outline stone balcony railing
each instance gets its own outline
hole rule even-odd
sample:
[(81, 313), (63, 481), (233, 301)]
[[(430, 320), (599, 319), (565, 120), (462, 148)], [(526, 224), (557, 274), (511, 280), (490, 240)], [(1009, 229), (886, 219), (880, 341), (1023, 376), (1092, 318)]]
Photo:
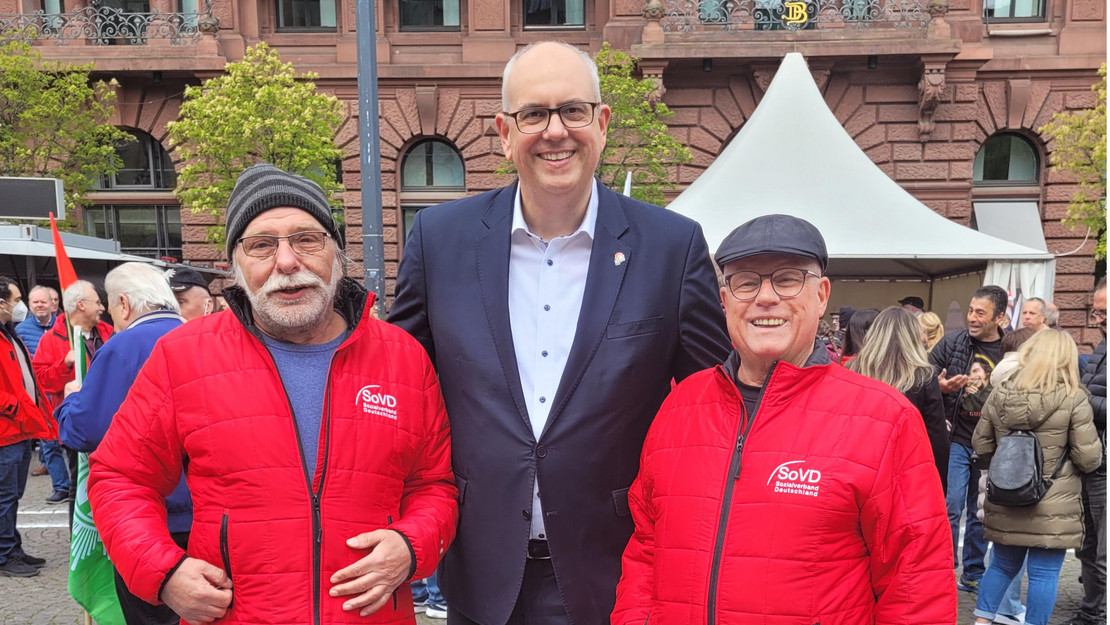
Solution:
[(691, 34), (750, 30), (757, 31), (781, 31), (851, 29), (914, 29), (924, 31), (930, 21), (927, 0), (650, 0), (644, 10), (644, 16), (650, 21), (657, 20), (664, 33)]
[(26, 14), (0, 14), (0, 37), (18, 38), (27, 41), (52, 41), (57, 45), (67, 45), (73, 42), (89, 45), (146, 45), (152, 40), (165, 40), (174, 45), (197, 44), (205, 34), (216, 34), (220, 23), (212, 14), (210, 1), (205, 1), (205, 12), (164, 12), (155, 10), (147, 13), (138, 13), (105, 6), (88, 6), (66, 13), (46, 13), (42, 11)]

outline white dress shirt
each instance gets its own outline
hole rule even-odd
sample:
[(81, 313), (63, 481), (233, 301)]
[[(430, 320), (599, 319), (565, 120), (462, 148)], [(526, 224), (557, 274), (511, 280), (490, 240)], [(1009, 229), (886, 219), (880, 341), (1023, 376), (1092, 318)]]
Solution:
[[(519, 187), (514, 202), (509, 268), (508, 303), (511, 329), (521, 386), (534, 437), (538, 441), (547, 421), (574, 339), (583, 299), (598, 211), (596, 179), (583, 220), (574, 233), (545, 241), (530, 231), (523, 217)], [(531, 538), (546, 539), (537, 481), (534, 488), (531, 522)]]

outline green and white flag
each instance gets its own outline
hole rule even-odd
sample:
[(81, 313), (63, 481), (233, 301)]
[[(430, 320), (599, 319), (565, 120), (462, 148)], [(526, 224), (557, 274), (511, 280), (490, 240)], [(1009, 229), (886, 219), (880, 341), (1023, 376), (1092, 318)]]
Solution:
[[(91, 616), (98, 625), (125, 625), (115, 588), (114, 570), (94, 523), (87, 493), (87, 483), (89, 472), (88, 455), (81, 452), (78, 456), (78, 474), (74, 492), (75, 499), (72, 526), (68, 588), (70, 594)], [(70, 326), (69, 331), (71, 345), (75, 353), (75, 363), (76, 379), (82, 382), (88, 366), (81, 329)]]
[(104, 545), (94, 524), (86, 487), (89, 472), (88, 455), (81, 452), (78, 456), (78, 480), (76, 489), (71, 541), (70, 566), (68, 588), (71, 595), (91, 616), (98, 625), (125, 625), (115, 588), (114, 568), (107, 555)]

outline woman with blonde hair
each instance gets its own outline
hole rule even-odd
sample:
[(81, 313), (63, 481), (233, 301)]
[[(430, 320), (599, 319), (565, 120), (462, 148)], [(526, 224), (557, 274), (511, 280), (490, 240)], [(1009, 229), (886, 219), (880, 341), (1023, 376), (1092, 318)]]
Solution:
[(944, 327), (938, 315), (932, 312), (925, 312), (916, 318), (921, 327), (922, 339), (924, 342), (924, 347), (927, 354), (938, 343), (945, 333)]
[(948, 460), (950, 445), (943, 401), (935, 370), (929, 362), (920, 338), (920, 326), (913, 314), (900, 307), (890, 307), (878, 314), (867, 332), (857, 357), (847, 361), (846, 368), (889, 385), (904, 395), (920, 411), (930, 442), (942, 489), (946, 492)]
[(1046, 625), (1056, 602), (1058, 579), (1066, 550), (1081, 547), (1083, 538), (1080, 472), (1090, 472), (1101, 464), (1101, 447), (1086, 392), (1079, 380), (1077, 348), (1069, 334), (1048, 328), (1035, 334), (1018, 351), (1019, 369), (998, 386), (987, 400), (973, 437), (973, 448), (983, 462), (988, 462), (1003, 437), (1013, 430), (1033, 432), (1041, 446), (1043, 458), (1042, 473), (1051, 484), (1043, 498), (1034, 505), (1017, 507), (985, 502), (983, 523), (985, 537), (994, 543), (994, 555), (981, 582), (975, 612), (978, 625), (994, 621), (1003, 594), (1027, 558), (1028, 583), (1025, 622), (1031, 625)]

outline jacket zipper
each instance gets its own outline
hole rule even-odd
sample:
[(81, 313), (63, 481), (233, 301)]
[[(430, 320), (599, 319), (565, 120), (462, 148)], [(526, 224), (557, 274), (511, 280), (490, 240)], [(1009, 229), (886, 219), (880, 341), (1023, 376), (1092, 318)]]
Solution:
[[(709, 583), (709, 595), (707, 599), (707, 625), (714, 625), (715, 621), (716, 599), (719, 580), (719, 572), (727, 526), (730, 513), (731, 501), (736, 481), (739, 479), (742, 462), (742, 451), (761, 404), (763, 396), (779, 361), (774, 361), (770, 368), (757, 400), (756, 409), (751, 415), (747, 415), (742, 396), (736, 390), (743, 417), (737, 431), (737, 440), (726, 476), (725, 490), (722, 501), (715, 544), (711, 564)], [(737, 384), (732, 380), (727, 380), (734, 390)]]
[[(229, 514), (226, 508), (221, 521), (219, 537), (219, 547), (224, 570), (229, 580), (232, 580), (232, 571), (230, 557), (228, 533)], [(234, 603), (234, 589), (233, 591), (232, 598), (225, 610), (231, 611)]]
[[(293, 406), (283, 382), (278, 377), (290, 411), (297, 442), (297, 447), (305, 477), (307, 489), (310, 496), (313, 539), (312, 551), (313, 563), (312, 575), (313, 581), (313, 625), (320, 625), (320, 579), (322, 536), (321, 496), (325, 481), (328, 457), (330, 449), (330, 389), (331, 377), (335, 356), (333, 352), (328, 371), (324, 394), (325, 402), (322, 418), (325, 441), (323, 463), (319, 488), (314, 491), (312, 487), (314, 468), (310, 473), (304, 453), (303, 443)], [(264, 342), (260, 340), (270, 356), (276, 372), (277, 366)]]

